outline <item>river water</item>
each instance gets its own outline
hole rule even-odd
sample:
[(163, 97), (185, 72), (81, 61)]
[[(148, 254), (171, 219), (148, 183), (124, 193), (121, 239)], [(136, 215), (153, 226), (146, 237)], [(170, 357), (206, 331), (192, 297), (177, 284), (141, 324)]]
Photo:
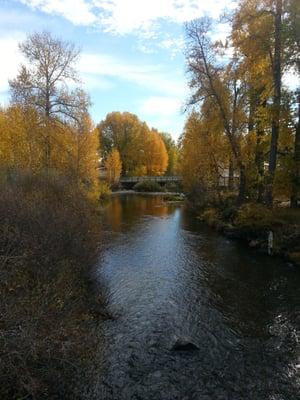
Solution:
[[(300, 270), (281, 261), (259, 254), (240, 243), (228, 240), (203, 226), (181, 206), (173, 204), (164, 204), (159, 196), (120, 195), (112, 197), (104, 213), (106, 247), (97, 270), (98, 279), (106, 286), (108, 294), (108, 308), (114, 318), (104, 323), (104, 333), (105, 347), (101, 379), (98, 386), (99, 400), (164, 400), (293, 400), (300, 399)], [(182, 350), (171, 349), (178, 339), (192, 342), (197, 348)]]

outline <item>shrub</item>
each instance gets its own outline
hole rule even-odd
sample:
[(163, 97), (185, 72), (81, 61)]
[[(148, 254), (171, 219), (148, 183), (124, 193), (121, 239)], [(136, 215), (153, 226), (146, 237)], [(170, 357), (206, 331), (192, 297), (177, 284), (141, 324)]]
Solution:
[(163, 196), (163, 200), (167, 202), (175, 202), (184, 201), (184, 196), (180, 194), (175, 193), (173, 194), (164, 194)]
[(111, 190), (109, 186), (106, 182), (101, 181), (99, 185), (99, 198), (100, 200), (104, 200), (108, 198), (110, 196), (111, 192)]
[(98, 247), (100, 231), (99, 220), (95, 207), (78, 187), (60, 178), (48, 177), (31, 177), (20, 177), (9, 183), (3, 183), (0, 189), (0, 313), (1, 332), (0, 341), (1, 350), (0, 371), (1, 380), (0, 397), (4, 399), (35, 398), (44, 399), (49, 398), (80, 399), (84, 398), (83, 394), (93, 379), (93, 360), (97, 337), (95, 332), (99, 329), (94, 310), (101, 306), (101, 299), (93, 295), (88, 283), (89, 267), (94, 263), (99, 251)]
[(149, 180), (144, 180), (135, 184), (133, 188), (135, 191), (142, 192), (162, 192), (162, 188), (158, 182)]
[(167, 182), (165, 186), (164, 185), (164, 190), (170, 192), (182, 192), (182, 184), (179, 182)]
[(225, 191), (220, 193), (218, 201), (219, 205), (221, 208), (225, 208), (236, 207), (237, 196), (238, 195), (234, 192)]
[(208, 226), (213, 227), (218, 227), (218, 226), (220, 223), (220, 216), (218, 210), (217, 210), (213, 208), (207, 208), (201, 215), (201, 220), (205, 222)]
[(255, 230), (265, 230), (270, 229), (274, 226), (282, 223), (279, 219), (275, 217), (272, 211), (264, 205), (251, 203), (248, 203), (241, 206), (238, 211), (234, 222), (238, 227), (250, 229)]

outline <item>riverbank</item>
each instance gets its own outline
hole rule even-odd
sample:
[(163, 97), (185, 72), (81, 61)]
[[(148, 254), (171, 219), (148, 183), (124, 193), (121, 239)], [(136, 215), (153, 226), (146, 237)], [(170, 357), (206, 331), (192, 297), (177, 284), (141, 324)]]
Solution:
[(0, 304), (1, 353), (0, 362), (0, 398), (5, 399), (90, 399), (89, 391), (93, 388), (100, 372), (97, 358), (101, 352), (101, 332), (102, 322), (105, 318), (103, 297), (96, 289), (90, 275), (90, 269), (99, 257), (101, 232), (100, 219), (96, 204), (92, 201), (80, 190), (62, 178), (52, 179), (26, 177), (12, 183), (1, 183), (0, 210)]
[(233, 206), (227, 207), (209, 207), (197, 212), (197, 218), (199, 219), (231, 239), (238, 239), (244, 241), (252, 248), (262, 252), (267, 253), (273, 256), (279, 256), (295, 265), (300, 266), (300, 210), (283, 207), (275, 207), (272, 210), (260, 204), (248, 203), (238, 208)]
[(179, 192), (168, 192), (170, 191), (164, 192), (148, 192), (144, 191), (126, 190), (118, 190), (120, 191), (115, 191), (111, 193), (111, 196), (122, 195), (137, 195), (148, 196), (152, 196), (157, 197), (155, 196), (160, 196), (162, 197), (164, 201), (173, 202), (182, 202), (185, 200), (185, 196), (183, 193)]

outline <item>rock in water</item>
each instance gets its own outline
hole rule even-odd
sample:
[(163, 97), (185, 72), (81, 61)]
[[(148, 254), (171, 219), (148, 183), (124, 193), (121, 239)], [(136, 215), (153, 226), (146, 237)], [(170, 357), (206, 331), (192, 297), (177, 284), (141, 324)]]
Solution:
[(194, 351), (199, 349), (197, 345), (196, 344), (192, 342), (190, 338), (182, 337), (176, 340), (171, 349), (171, 350), (178, 351)]

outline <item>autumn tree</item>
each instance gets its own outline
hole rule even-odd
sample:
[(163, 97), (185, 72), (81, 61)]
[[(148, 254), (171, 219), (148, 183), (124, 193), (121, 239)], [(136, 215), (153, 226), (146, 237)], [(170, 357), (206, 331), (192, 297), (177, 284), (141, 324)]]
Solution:
[(13, 170), (28, 173), (30, 176), (46, 172), (45, 178), (57, 174), (66, 177), (70, 181), (92, 193), (98, 188), (99, 137), (88, 114), (87, 107), (89, 102), (85, 93), (80, 89), (68, 90), (68, 83), (77, 81), (77, 76), (74, 67), (78, 54), (73, 45), (53, 38), (48, 32), (29, 36), (25, 42), (20, 45), (21, 50), (28, 62), (28, 66), (22, 65), (18, 77), (10, 82), (11, 92), (11, 106), (0, 111), (0, 167), (6, 174)]
[(67, 84), (79, 82), (74, 66), (77, 60), (79, 53), (77, 49), (71, 43), (65, 42), (53, 37), (50, 33), (46, 32), (31, 34), (19, 47), (26, 60), (26, 65), (22, 65), (16, 78), (10, 81), (11, 99), (11, 103), (33, 108), (40, 114), (41, 123), (44, 127), (43, 132), (45, 147), (45, 167), (47, 170), (50, 166), (51, 152), (51, 128), (49, 128), (53, 120), (62, 122), (75, 121), (78, 109), (84, 110), (86, 113), (89, 101), (85, 93), (79, 88), (70, 90)]
[(263, 202), (264, 198), (265, 178), (265, 171), (264, 164), (267, 159), (268, 150), (266, 145), (269, 140), (270, 126), (269, 122), (270, 118), (270, 112), (269, 101), (272, 91), (272, 68), (270, 55), (272, 52), (271, 46), (273, 29), (272, 22), (272, 16), (268, 13), (264, 12), (257, 0), (253, 1), (240, 1), (239, 6), (235, 11), (232, 18), (232, 26), (230, 38), (235, 54), (239, 61), (239, 78), (245, 82), (246, 89), (248, 116), (248, 132), (255, 141), (255, 146), (251, 149), (253, 150), (255, 171), (253, 170), (252, 180), (257, 189), (257, 201)]
[(159, 175), (163, 175), (167, 169), (168, 163), (168, 154), (163, 140), (160, 135), (158, 131), (153, 129), (148, 132), (145, 138), (143, 149), (145, 169), (146, 171), (146, 175), (153, 176)]
[(26, 111), (21, 107), (17, 106), (12, 106), (0, 111), (0, 168), (4, 171), (10, 171), (18, 169), (28, 171), (32, 173), (37, 173), (41, 171), (44, 156), (43, 151), (43, 145), (42, 130), (39, 121), (39, 117), (35, 109), (27, 108)]
[(180, 169), (183, 179), (185, 190), (190, 194), (204, 198), (208, 195), (218, 195), (228, 184), (229, 149), (227, 139), (223, 132), (223, 127), (222, 122), (219, 118), (218, 109), (212, 108), (209, 99), (202, 108), (201, 113), (194, 110), (188, 116), (180, 142)]
[(116, 185), (119, 181), (122, 169), (122, 163), (120, 157), (119, 151), (117, 149), (113, 149), (108, 155), (105, 162), (105, 166), (107, 171), (107, 179), (111, 186), (112, 186)]
[(178, 148), (175, 142), (170, 134), (162, 132), (160, 135), (165, 145), (166, 150), (168, 155), (168, 166), (166, 171), (165, 172), (166, 175), (173, 175), (177, 174), (178, 168)]
[(274, 18), (274, 50), (271, 54), (272, 60), (272, 69), (273, 91), (272, 127), (269, 160), (268, 177), (266, 191), (266, 201), (268, 205), (272, 205), (273, 201), (273, 187), (274, 183), (277, 159), (277, 152), (279, 135), (280, 125), (281, 99), (282, 73), (282, 12), (283, 14), (282, 5), (282, 0), (275, 0), (275, 4), (272, 10)]
[(119, 112), (113, 112), (108, 114), (104, 120), (99, 123), (98, 128), (102, 145), (102, 154), (105, 159), (114, 148), (119, 151), (122, 163), (123, 175), (132, 175), (136, 169), (140, 168), (142, 153), (142, 137), (147, 129), (146, 125), (141, 122), (136, 115), (128, 112), (121, 113)]
[[(285, 30), (289, 65), (300, 78), (300, 3), (296, 0), (287, 0), (287, 17), (285, 21)], [(294, 147), (292, 175), (292, 182), (291, 205), (293, 207), (297, 207), (300, 196), (300, 85), (299, 85), (295, 92), (295, 132)]]
[(118, 149), (122, 164), (122, 171), (124, 175), (135, 175), (139, 176), (148, 175), (160, 175), (164, 173), (167, 167), (168, 159), (168, 155), (163, 141), (158, 131), (150, 129), (145, 122), (140, 121), (136, 115), (126, 112), (122, 113), (118, 112), (114, 112), (107, 115), (105, 119), (98, 125), (99, 132), (102, 145), (102, 155), (105, 159), (112, 149)]
[(212, 24), (211, 20), (207, 18), (202, 18), (186, 24), (187, 44), (186, 55), (188, 71), (190, 75), (190, 86), (193, 92), (190, 100), (190, 104), (200, 104), (205, 99), (211, 97), (222, 121), (224, 132), (227, 137), (233, 159), (236, 164), (240, 174), (239, 199), (240, 203), (244, 200), (246, 193), (246, 182), (245, 165), (242, 156), (240, 142), (242, 136), (245, 128), (244, 101), (244, 87), (243, 82), (239, 79), (237, 71), (237, 63), (234, 58), (226, 67), (219, 62), (216, 51), (216, 44), (211, 40), (210, 35)]
[[(299, 2), (292, 0), (256, 0), (250, 1), (242, 0), (233, 15), (232, 32), (231, 36), (233, 45), (239, 56), (243, 71), (242, 79), (246, 80), (249, 90), (249, 127), (252, 127), (257, 136), (256, 159), (260, 179), (258, 200), (262, 199), (262, 188), (265, 187), (265, 200), (267, 204), (272, 205), (276, 180), (276, 173), (278, 165), (278, 156), (281, 157), (282, 151), (279, 147), (280, 143), (280, 132), (283, 128), (285, 116), (281, 115), (287, 108), (285, 95), (283, 96), (282, 73), (292, 67), (297, 69), (297, 59), (299, 71), (299, 44), (300, 40), (299, 27)], [(295, 144), (293, 176), (286, 179), (293, 180), (294, 193), (290, 202), (295, 204), (296, 193), (299, 180), (297, 173), (296, 160), (300, 158), (297, 154), (298, 143), (297, 136), (297, 124), (295, 124)], [(263, 158), (268, 162), (268, 172), (265, 179), (261, 179), (263, 172)], [(269, 141), (269, 148), (263, 155), (263, 150), (266, 141)]]

